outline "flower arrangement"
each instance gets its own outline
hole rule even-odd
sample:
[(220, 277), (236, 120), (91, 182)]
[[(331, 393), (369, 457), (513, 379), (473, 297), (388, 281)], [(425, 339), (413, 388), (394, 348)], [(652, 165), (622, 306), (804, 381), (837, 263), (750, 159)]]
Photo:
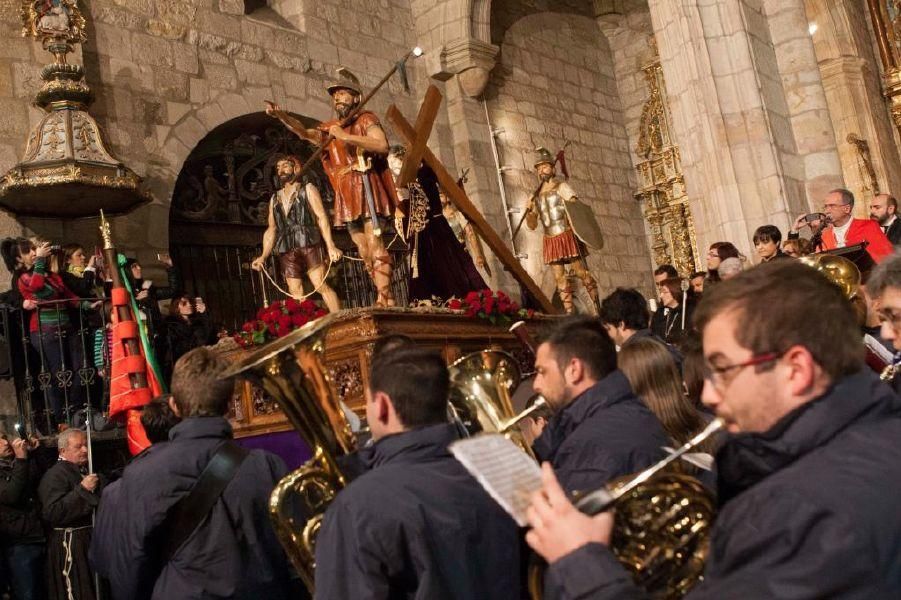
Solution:
[(255, 319), (245, 322), (241, 330), (232, 337), (242, 348), (247, 348), (267, 342), (284, 336), (309, 322), (325, 315), (327, 311), (311, 300), (298, 301), (292, 298), (281, 301), (277, 301), (259, 310)]
[(531, 318), (534, 314), (534, 310), (522, 308), (502, 291), (495, 292), (489, 289), (479, 291), (471, 291), (464, 299), (452, 298), (447, 302), (447, 307), (454, 310), (465, 310), (465, 316), (484, 319), (496, 325), (508, 325), (517, 319)]

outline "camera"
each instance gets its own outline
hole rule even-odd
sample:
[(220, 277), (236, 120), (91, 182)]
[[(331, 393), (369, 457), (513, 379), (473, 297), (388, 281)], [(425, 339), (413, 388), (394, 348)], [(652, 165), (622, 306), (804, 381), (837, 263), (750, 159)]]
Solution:
[(825, 219), (826, 215), (823, 213), (810, 213), (804, 217), (805, 221), (809, 223), (816, 221)]

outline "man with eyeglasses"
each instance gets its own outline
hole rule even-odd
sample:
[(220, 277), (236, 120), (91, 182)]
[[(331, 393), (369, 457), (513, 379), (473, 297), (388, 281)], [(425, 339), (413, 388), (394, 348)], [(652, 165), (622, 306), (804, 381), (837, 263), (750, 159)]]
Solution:
[[(719, 515), (713, 527), (704, 578), (686, 598), (901, 598), (901, 513), (896, 505), (901, 486), (901, 399), (864, 366), (861, 338), (852, 308), (839, 289), (814, 270), (796, 261), (779, 261), (751, 269), (705, 293), (694, 320), (702, 334), (707, 373), (702, 399), (725, 423), (731, 435), (717, 454)], [(549, 562), (548, 579), (563, 587), (563, 599), (645, 598), (608, 549), (614, 520), (610, 512), (589, 518), (576, 510), (559, 486), (552, 470), (544, 465), (544, 488), (535, 494), (529, 512), (528, 543)], [(811, 316), (824, 325), (811, 328)]]
[[(822, 233), (820, 250), (829, 250), (851, 246), (867, 242), (866, 250), (876, 264), (893, 252), (893, 246), (876, 221), (869, 219), (855, 219), (852, 215), (855, 200), (853, 194), (845, 189), (839, 188), (828, 193), (822, 208), (830, 224)], [(805, 220), (806, 216), (801, 216), (794, 223), (787, 239), (797, 239), (801, 228), (808, 224)]]
[(884, 261), (874, 269), (870, 276), (867, 286), (867, 292), (875, 301), (877, 312), (881, 325), (880, 336), (887, 346), (890, 343), (895, 353), (895, 358), (891, 384), (895, 392), (901, 392), (901, 369), (897, 368), (898, 363), (901, 358), (901, 254), (896, 253)]

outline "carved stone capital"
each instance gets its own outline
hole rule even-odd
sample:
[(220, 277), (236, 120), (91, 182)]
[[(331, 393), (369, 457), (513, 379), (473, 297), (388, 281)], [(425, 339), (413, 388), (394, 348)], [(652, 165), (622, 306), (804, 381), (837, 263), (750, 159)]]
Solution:
[(461, 38), (447, 43), (440, 54), (440, 60), (438, 65), (433, 66), (430, 76), (443, 81), (457, 75), (464, 93), (473, 98), (479, 97), (483, 92), (488, 81), (490, 72), (494, 68), (499, 50), (498, 46), (473, 38)]

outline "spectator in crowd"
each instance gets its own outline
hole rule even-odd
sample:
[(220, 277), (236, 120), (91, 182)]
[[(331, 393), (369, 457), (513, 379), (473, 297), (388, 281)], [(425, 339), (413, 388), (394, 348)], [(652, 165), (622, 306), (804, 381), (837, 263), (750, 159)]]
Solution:
[(690, 277), (690, 281), (691, 289), (695, 294), (699, 299), (704, 290), (704, 283), (707, 276), (707, 271), (697, 271), (699, 272), (692, 273)]
[(672, 278), (664, 281), (658, 288), (660, 296), (661, 307), (657, 310), (662, 313), (662, 322), (659, 332), (654, 331), (656, 336), (671, 344), (681, 338), (685, 332), (691, 329), (691, 317), (693, 310), (693, 304), (688, 293), (683, 294), (681, 287), (681, 280)]
[[(232, 598), (238, 600), (277, 600), (291, 597), (288, 564), (268, 516), (269, 495), (287, 470), (281, 458), (262, 450), (241, 450), (232, 440), (232, 429), (225, 417), (234, 388), (234, 380), (223, 375), (230, 366), (226, 359), (203, 346), (187, 353), (176, 363), (172, 379), (173, 412), (183, 420), (171, 429), (168, 442), (153, 444), (140, 459), (127, 466), (112, 495), (104, 495), (97, 517), (95, 541), (91, 548), (91, 561), (100, 574), (108, 579), (115, 599)], [(234, 466), (223, 491), (207, 513), (190, 515), (188, 519), (173, 523), (173, 507), (193, 492), (198, 480), (215, 456)]]
[(66, 287), (81, 298), (92, 298), (97, 297), (96, 264), (96, 255), (92, 255), (88, 259), (82, 246), (78, 244), (65, 244), (61, 250), (65, 268), (60, 274)]
[(405, 346), (376, 356), (366, 396), (366, 413), (374, 441), (370, 469), (338, 494), (325, 513), (316, 546), (315, 599), (385, 598), (522, 598), (520, 582), (520, 539), (516, 523), (498, 506), (447, 449), (457, 436), (455, 427), (447, 421), (448, 370), (440, 354)]
[(741, 259), (742, 255), (734, 245), (729, 242), (715, 242), (710, 246), (707, 256), (707, 278), (708, 282), (716, 283), (722, 279), (719, 270), (721, 262), (729, 258), (736, 258)]
[(154, 399), (142, 408), (141, 423), (149, 441), (153, 444), (168, 442), (171, 429), (182, 421), (171, 406), (174, 402), (172, 394), (165, 394)]
[(658, 305), (651, 316), (650, 327), (651, 331), (656, 335), (661, 338), (665, 336), (666, 317), (669, 312), (665, 307), (662, 297), (664, 283), (668, 280), (675, 280), (678, 284), (680, 280), (677, 270), (671, 265), (666, 264), (660, 266), (653, 271), (655, 286), (658, 296)]
[(599, 318), (610, 338), (618, 347), (622, 347), (633, 337), (645, 337), (653, 335), (649, 327), (650, 317), (644, 297), (635, 289), (618, 288), (602, 300)]
[(870, 205), (870, 218), (878, 223), (883, 232), (892, 244), (897, 247), (901, 242), (901, 220), (897, 215), (897, 201), (891, 194), (878, 194), (873, 200)]
[(40, 521), (37, 488), (40, 476), (37, 464), (29, 457), (29, 452), (37, 446), (37, 440), (26, 440), (19, 437), (11, 441), (5, 434), (0, 436), (0, 591), (8, 584), (15, 600), (39, 600), (45, 597), (45, 579), (44, 575), (45, 547), (44, 531)]
[[(36, 248), (30, 241), (24, 239), (6, 238), (0, 245), (0, 253), (8, 270), (14, 274), (17, 288), (23, 299), (23, 308), (32, 311), (29, 321), (30, 341), (35, 350), (42, 355), (45, 366), (51, 377), (51, 383), (46, 392), (53, 418), (56, 424), (64, 426), (70, 416), (65, 411), (67, 399), (71, 413), (83, 404), (83, 387), (77, 384), (65, 389), (56, 384), (61, 380), (58, 375), (63, 368), (72, 369), (81, 355), (77, 352), (78, 338), (71, 323), (69, 309), (79, 307), (79, 298), (65, 286), (60, 275), (49, 272), (47, 260), (51, 252), (50, 244), (45, 242)], [(40, 302), (54, 303), (41, 310), (34, 310)]]
[(551, 462), (560, 477), (563, 487), (569, 491), (594, 489), (617, 477), (643, 469), (663, 457), (661, 447), (668, 445), (668, 438), (658, 419), (634, 394), (626, 377), (617, 367), (617, 354), (612, 341), (596, 319), (576, 318), (562, 321), (551, 330), (537, 349), (535, 362), (536, 376), (533, 385), (535, 392), (543, 396), (554, 411), (554, 415), (533, 447), (540, 459)]
[(782, 242), (782, 252), (787, 256), (793, 258), (799, 258), (808, 255), (812, 252), (810, 241), (805, 238), (790, 238)]
[[(678, 448), (705, 428), (709, 420), (697, 408), (684, 392), (683, 382), (676, 364), (666, 346), (651, 338), (644, 338), (624, 347), (618, 356), (619, 367), (627, 378), (634, 392), (658, 418), (671, 441), (670, 447)], [(690, 467), (688, 463), (680, 462), (673, 466), (675, 470), (696, 476), (713, 490), (715, 487), (715, 479), (710, 471), (705, 471)], [(714, 440), (707, 440), (696, 451), (713, 456), (715, 449)]]
[(167, 346), (169, 350), (169, 364), (174, 365), (180, 357), (195, 348), (216, 343), (217, 337), (217, 332), (208, 315), (206, 306), (201, 297), (193, 299), (186, 295), (178, 295), (171, 300), (169, 308), (169, 315), (165, 320), (165, 329), (167, 337)]
[(782, 240), (782, 235), (779, 229), (773, 225), (763, 225), (755, 230), (752, 241), (761, 263), (767, 262), (786, 257), (780, 248), (780, 244)]
[(87, 438), (84, 432), (74, 428), (63, 431), (58, 437), (59, 460), (43, 477), (39, 486), (39, 496), (42, 507), (42, 515), (50, 531), (47, 546), (48, 597), (52, 600), (93, 600), (97, 598), (93, 573), (88, 562), (88, 551), (91, 542), (93, 526), (92, 520), (93, 512), (97, 508), (104, 483), (97, 474), (87, 472), (88, 454)]
[[(868, 281), (866, 288), (868, 295), (876, 301), (878, 317), (881, 323), (880, 339), (889, 345), (897, 357), (901, 350), (901, 253), (896, 252), (873, 270)], [(890, 382), (893, 388), (897, 393), (901, 393), (901, 369), (895, 368)]]
[(143, 267), (137, 259), (131, 258), (126, 260), (124, 267), (125, 274), (129, 281), (138, 307), (140, 320), (145, 324), (154, 353), (158, 360), (164, 360), (167, 354), (165, 326), (159, 302), (173, 298), (181, 288), (178, 273), (168, 255), (161, 255), (161, 261), (166, 267), (168, 282), (168, 287), (157, 287), (152, 280), (143, 278)]
[[(901, 400), (864, 366), (862, 341), (850, 306), (840, 290), (818, 272), (794, 261), (779, 261), (752, 269), (712, 289), (697, 310), (696, 325), (701, 330), (708, 373), (703, 396), (733, 435), (717, 453), (719, 510), (712, 531), (703, 580), (686, 595), (686, 599), (755, 598), (901, 598), (897, 548), (901, 542), (901, 516), (894, 491), (901, 476)], [(608, 512), (590, 518), (574, 508), (548, 467), (543, 468), (544, 488), (533, 496), (527, 542), (550, 563), (547, 578), (564, 583), (563, 598), (645, 598), (608, 550), (614, 517)], [(811, 327), (811, 315), (829, 327)]]
[(718, 273), (721, 280), (724, 281), (733, 278), (743, 271), (743, 265), (741, 259), (732, 257), (734, 258), (728, 258), (722, 261), (718, 269)]

